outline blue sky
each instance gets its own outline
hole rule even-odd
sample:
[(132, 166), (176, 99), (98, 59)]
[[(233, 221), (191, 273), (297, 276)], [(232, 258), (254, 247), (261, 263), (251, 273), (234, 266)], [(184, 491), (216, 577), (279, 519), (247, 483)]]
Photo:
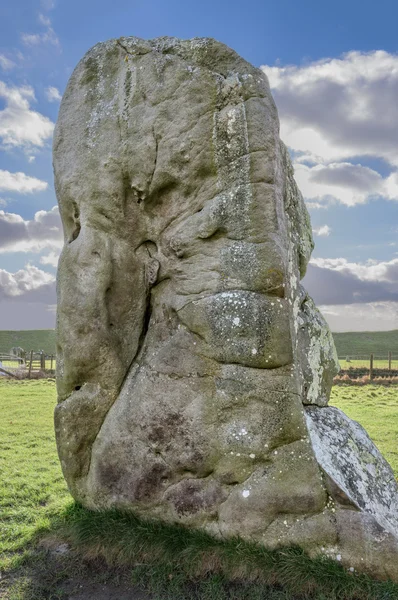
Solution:
[(316, 246), (305, 283), (334, 330), (373, 330), (398, 328), (398, 54), (396, 29), (398, 6), (395, 1), (347, 1), (323, 2), (207, 0), (135, 1), (18, 0), (0, 3), (0, 212), (0, 329), (50, 327), (54, 325), (56, 261), (62, 241), (53, 183), (50, 142), (62, 94), (73, 68), (86, 51), (98, 41), (128, 35), (149, 38), (165, 35), (182, 37), (211, 36), (229, 45), (268, 75), (281, 120), (281, 136), (291, 149), (297, 179), (310, 210)]

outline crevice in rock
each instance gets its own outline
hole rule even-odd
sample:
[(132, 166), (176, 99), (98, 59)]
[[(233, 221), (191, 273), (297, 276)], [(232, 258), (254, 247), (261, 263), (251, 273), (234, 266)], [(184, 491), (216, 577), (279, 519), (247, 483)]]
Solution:
[(227, 232), (224, 228), (218, 227), (215, 231), (209, 234), (204, 233), (202, 234), (200, 233), (196, 236), (200, 239), (205, 243), (209, 241), (213, 242), (219, 239), (223, 239), (223, 238), (227, 237)]
[(120, 42), (120, 39), (116, 39), (116, 44), (126, 52), (126, 54), (130, 55), (131, 56), (143, 56), (151, 52), (151, 50), (145, 51), (147, 52), (141, 51), (142, 52), (138, 51), (132, 52), (125, 46)]
[(71, 221), (70, 226), (71, 232), (67, 239), (69, 244), (76, 240), (80, 233), (81, 229), (80, 215), (80, 211), (77, 203), (73, 201), (72, 204), (73, 211), (71, 217)]
[(105, 293), (105, 298), (106, 314), (108, 327), (109, 327), (113, 326), (111, 317), (110, 316), (112, 305), (112, 286), (110, 285), (106, 288)]
[(153, 135), (155, 143), (155, 154), (153, 167), (152, 171), (150, 175), (149, 184), (149, 188), (151, 187), (156, 170), (158, 157), (159, 142), (154, 130), (154, 128), (152, 128)]
[[(122, 177), (123, 194), (122, 199), (122, 212), (124, 217), (127, 218), (127, 208), (131, 202), (132, 190), (131, 183), (129, 175), (125, 172), (123, 172)], [(119, 123), (120, 133), (120, 139), (122, 143), (122, 134), (120, 125)]]
[(143, 319), (143, 323), (141, 333), (138, 344), (136, 355), (138, 358), (144, 345), (145, 341), (149, 328), (150, 321), (152, 312), (151, 295), (150, 289), (147, 294), (146, 301), (146, 306)]

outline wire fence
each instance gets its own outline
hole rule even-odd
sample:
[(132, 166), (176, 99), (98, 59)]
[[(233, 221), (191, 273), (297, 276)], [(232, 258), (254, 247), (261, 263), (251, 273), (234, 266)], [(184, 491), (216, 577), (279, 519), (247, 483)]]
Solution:
[(42, 351), (32, 351), (26, 352), (21, 349), (15, 352), (0, 352), (0, 375), (7, 375), (19, 378), (20, 377), (26, 377), (30, 378), (40, 373), (45, 373), (48, 375), (55, 375), (56, 361), (55, 355), (51, 354), (47, 354)]
[(341, 369), (339, 376), (346, 374), (353, 378), (357, 378), (367, 376), (371, 379), (375, 377), (398, 377), (398, 355), (388, 351), (387, 355), (377, 355), (372, 353), (367, 355), (354, 355), (339, 357), (339, 361)]
[[(339, 376), (347, 374), (352, 379), (368, 376), (371, 380), (375, 377), (398, 377), (398, 354), (390, 352), (385, 355), (376, 354), (360, 355), (348, 355), (339, 357), (339, 361), (341, 369)], [(15, 353), (7, 352), (0, 352), (0, 374), (17, 375), (23, 375), (29, 378), (40, 371), (51, 375), (55, 375), (56, 365), (56, 358), (54, 354), (48, 354), (42, 351), (33, 351), (25, 352), (21, 349)]]

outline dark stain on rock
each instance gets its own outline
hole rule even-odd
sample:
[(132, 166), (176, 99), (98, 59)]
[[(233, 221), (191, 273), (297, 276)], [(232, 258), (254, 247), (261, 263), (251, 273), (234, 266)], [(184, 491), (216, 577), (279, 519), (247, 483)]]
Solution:
[(158, 421), (151, 424), (148, 429), (147, 436), (148, 440), (153, 443), (159, 443), (163, 444), (173, 440), (176, 436), (177, 430), (180, 430), (185, 420), (183, 416), (178, 413), (168, 413), (163, 417), (159, 417)]
[(172, 503), (177, 513), (181, 515), (195, 514), (201, 511), (210, 511), (226, 499), (227, 494), (217, 482), (209, 482), (199, 479), (186, 479), (175, 485), (167, 494), (167, 500)]
[(144, 501), (152, 498), (162, 491), (164, 483), (167, 481), (170, 474), (170, 470), (164, 463), (157, 462), (145, 471), (141, 471), (140, 477), (134, 482), (133, 488), (133, 499), (140, 501)]
[(101, 464), (99, 471), (99, 480), (101, 487), (114, 491), (118, 491), (122, 497), (127, 496), (130, 501), (143, 501), (154, 498), (158, 494), (163, 491), (164, 483), (167, 481), (170, 474), (170, 469), (163, 462), (156, 462), (149, 465), (144, 465), (137, 473), (129, 474), (124, 471), (118, 464), (113, 464), (108, 461)]

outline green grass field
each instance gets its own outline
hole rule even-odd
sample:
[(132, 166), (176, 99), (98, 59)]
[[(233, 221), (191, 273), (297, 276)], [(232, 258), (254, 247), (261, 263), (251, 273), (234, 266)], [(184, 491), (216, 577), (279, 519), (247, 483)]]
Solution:
[(398, 480), (398, 387), (392, 386), (390, 387), (368, 385), (360, 387), (340, 386), (333, 386), (330, 403), (344, 411), (349, 417), (359, 422), (367, 431), (374, 442), (393, 468)]
[(337, 351), (339, 357), (354, 356), (368, 356), (372, 353), (377, 356), (383, 357), (384, 355), (387, 359), (389, 350), (397, 359), (398, 355), (398, 330), (393, 330), (384, 332), (355, 332), (333, 333), (333, 336)]
[[(75, 505), (69, 494), (62, 475), (56, 451), (53, 428), (53, 410), (55, 403), (55, 383), (49, 380), (29, 381), (0, 380), (0, 573), (0, 599), (5, 600), (68, 600), (70, 591), (65, 585), (73, 582), (77, 590), (88, 584), (95, 586), (99, 582), (113, 582), (117, 591), (122, 580), (128, 585), (139, 584), (149, 595), (122, 597), (165, 600), (220, 600), (232, 598), (236, 600), (389, 600), (398, 599), (398, 587), (388, 583), (372, 583), (360, 577), (352, 577), (337, 564), (322, 560), (312, 561), (298, 550), (273, 552), (239, 541), (223, 542), (214, 540), (205, 534), (188, 532), (178, 527), (144, 523), (126, 514), (110, 513), (93, 513)], [(370, 386), (355, 388), (333, 387), (332, 403), (363, 424), (398, 474), (398, 389)], [(59, 556), (50, 549), (65, 542), (78, 549)], [(89, 594), (78, 597), (90, 600), (97, 596)]]
[(70, 501), (70, 496), (61, 472), (55, 444), (52, 416), (55, 399), (55, 384), (46, 380), (29, 381), (25, 380), (15, 382), (0, 380), (0, 408), (2, 417), (0, 421), (0, 517), (1, 527), (0, 550), (0, 571), (20, 560), (19, 554), (39, 530), (48, 528), (52, 519), (58, 516)]

